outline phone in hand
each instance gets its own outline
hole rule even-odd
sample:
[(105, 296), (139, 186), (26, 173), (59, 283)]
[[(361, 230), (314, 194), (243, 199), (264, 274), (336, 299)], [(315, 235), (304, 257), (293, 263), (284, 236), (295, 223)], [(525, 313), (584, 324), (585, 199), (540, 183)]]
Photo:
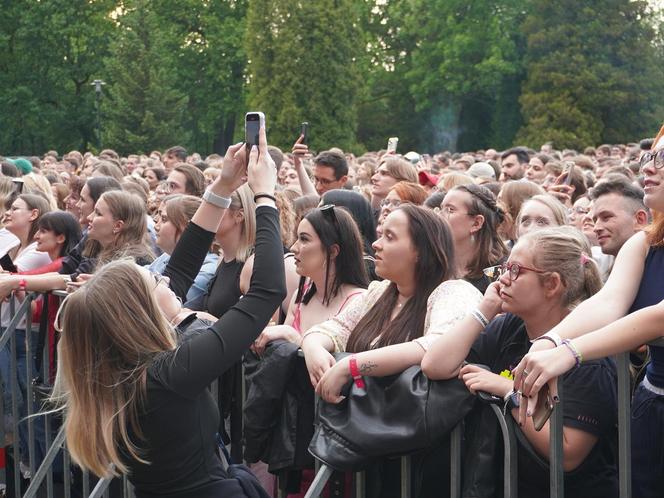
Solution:
[(554, 403), (549, 391), (548, 385), (544, 385), (539, 392), (537, 404), (532, 417), (535, 430), (539, 432), (543, 427), (550, 417), (554, 408)]
[(260, 127), (265, 127), (265, 117), (263, 112), (247, 112), (245, 116), (245, 141), (248, 151), (250, 151), (252, 146), (259, 144), (259, 133)]
[(572, 162), (570, 162), (566, 173), (566, 177), (564, 181), (564, 185), (571, 185), (572, 180), (576, 165)]
[(308, 134), (309, 126), (309, 122), (305, 122), (307, 121), (301, 123), (301, 129), (300, 134), (303, 138), (301, 142), (301, 144), (307, 145), (308, 143), (309, 138)]
[(396, 152), (399, 139), (397, 138), (399, 137), (392, 137), (388, 139), (387, 151), (392, 153)]

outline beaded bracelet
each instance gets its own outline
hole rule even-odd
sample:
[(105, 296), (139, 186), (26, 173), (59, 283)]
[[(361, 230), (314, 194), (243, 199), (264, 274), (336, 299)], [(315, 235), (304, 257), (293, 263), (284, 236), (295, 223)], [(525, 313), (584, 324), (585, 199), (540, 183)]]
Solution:
[(568, 339), (564, 339), (562, 342), (563, 345), (567, 347), (574, 357), (576, 362), (575, 367), (578, 368), (582, 362), (583, 358), (581, 354), (573, 343)]

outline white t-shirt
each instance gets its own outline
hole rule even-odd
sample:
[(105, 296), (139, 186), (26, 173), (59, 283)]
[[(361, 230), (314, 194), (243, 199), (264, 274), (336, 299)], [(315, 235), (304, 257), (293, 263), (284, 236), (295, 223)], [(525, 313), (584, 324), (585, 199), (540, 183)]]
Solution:
[(0, 231), (0, 258), (5, 256), (9, 252), (20, 244), (20, 240), (16, 236), (10, 232), (6, 228), (2, 228)]
[[(35, 241), (18, 253), (13, 262), (19, 271), (25, 271), (32, 270), (51, 263), (51, 259), (47, 253), (41, 252), (36, 250), (37, 242)], [(2, 302), (2, 310), (0, 314), (2, 327), (7, 327), (12, 317), (10, 310), (10, 304), (7, 302)], [(26, 323), (25, 318), (20, 321), (17, 327), (19, 329), (25, 329)], [(16, 310), (20, 306), (21, 302), (17, 298), (16, 303)]]

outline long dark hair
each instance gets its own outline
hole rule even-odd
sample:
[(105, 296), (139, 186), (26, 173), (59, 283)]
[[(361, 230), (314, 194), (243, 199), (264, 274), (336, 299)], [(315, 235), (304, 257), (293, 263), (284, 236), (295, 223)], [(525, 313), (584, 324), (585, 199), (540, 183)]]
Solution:
[(484, 221), (483, 225), (475, 234), (477, 241), (478, 249), (476, 255), (470, 262), (468, 270), (468, 277), (479, 277), (483, 275), (483, 269), (494, 265), (507, 256), (508, 251), (497, 230), (505, 218), (505, 213), (496, 203), (496, 198), (490, 190), (480, 185), (470, 184), (457, 186), (453, 189), (470, 193), (471, 201), (467, 207), (469, 216), (483, 215)]
[[(345, 284), (366, 288), (368, 284), (368, 278), (363, 259), (361, 237), (357, 226), (348, 212), (341, 208), (330, 206), (311, 210), (304, 218), (311, 224), (319, 238), (326, 255), (326, 269), (322, 302), (325, 306), (337, 295), (341, 286)], [(308, 290), (304, 292), (306, 277), (301, 277), (296, 297), (296, 302), (307, 304), (317, 292), (316, 286), (312, 283)], [(335, 244), (338, 248), (338, 255), (332, 260), (331, 249)], [(334, 263), (335, 269), (332, 283), (329, 285), (330, 272), (332, 263)]]
[(358, 227), (363, 241), (364, 253), (373, 257), (374, 252), (372, 246), (376, 239), (376, 221), (372, 211), (371, 206), (367, 199), (361, 194), (352, 190), (334, 189), (323, 194), (322, 199), (323, 204), (330, 204), (346, 208), (350, 212)]
[[(417, 206), (407, 204), (397, 208), (408, 217), (409, 233), (412, 245), (417, 251), (417, 261), (415, 265), (415, 294), (409, 299), (395, 318), (391, 320), (392, 313), (397, 303), (398, 291), (396, 284), (391, 283), (383, 295), (363, 317), (350, 335), (346, 349), (350, 352), (359, 352), (374, 348), (397, 344), (412, 340), (423, 335), (429, 296), (442, 282), (455, 278), (455, 259), (453, 238), (448, 224), (431, 210)], [(374, 344), (376, 337), (378, 341)]]
[(65, 235), (65, 240), (60, 250), (59, 257), (67, 254), (78, 244), (81, 238), (81, 228), (76, 218), (71, 213), (64, 211), (51, 211), (40, 217), (36, 230), (42, 229), (54, 232), (57, 235)]

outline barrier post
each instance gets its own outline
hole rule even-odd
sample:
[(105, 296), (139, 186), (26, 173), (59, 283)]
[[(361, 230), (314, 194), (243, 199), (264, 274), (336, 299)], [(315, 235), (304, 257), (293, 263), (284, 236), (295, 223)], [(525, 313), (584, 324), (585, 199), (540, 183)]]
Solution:
[(400, 481), (401, 485), (401, 498), (410, 498), (411, 494), (411, 456), (403, 456), (400, 460), (400, 469), (401, 477)]
[(461, 469), (461, 451), (463, 426), (463, 422), (460, 422), (453, 430), (450, 437), (450, 498), (460, 498), (462, 490)]
[(629, 353), (625, 352), (617, 355), (615, 359), (617, 368), (618, 380), (618, 448), (619, 460), (618, 464), (619, 472), (619, 482), (620, 498), (631, 498), (631, 422), (630, 418), (631, 392), (631, 382), (629, 366), (630, 366)]
[(560, 401), (554, 408), (552, 415), (549, 421), (550, 435), (550, 456), (549, 460), (550, 476), (550, 498), (564, 498), (564, 481), (563, 458), (563, 404), (562, 379), (558, 379), (558, 394)]

